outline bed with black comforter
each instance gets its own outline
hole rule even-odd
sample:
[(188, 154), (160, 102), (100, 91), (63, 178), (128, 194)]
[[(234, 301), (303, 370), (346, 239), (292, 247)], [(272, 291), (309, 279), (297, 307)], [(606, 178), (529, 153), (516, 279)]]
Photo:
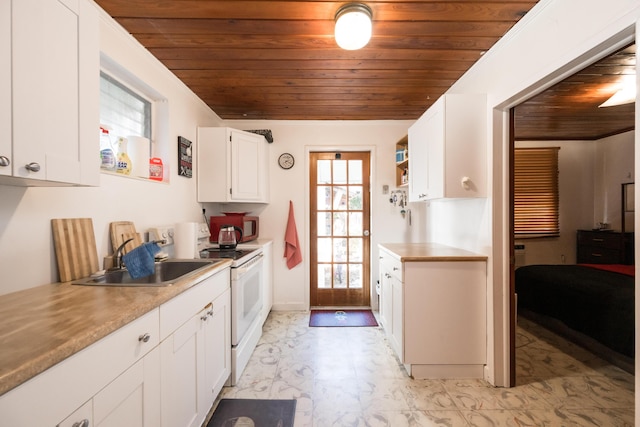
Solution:
[(557, 320), (573, 330), (589, 337), (632, 361), (634, 357), (635, 327), (634, 308), (635, 292), (634, 287), (633, 266), (581, 265), (531, 265), (517, 268), (515, 272), (515, 283), (519, 314), (533, 313)]

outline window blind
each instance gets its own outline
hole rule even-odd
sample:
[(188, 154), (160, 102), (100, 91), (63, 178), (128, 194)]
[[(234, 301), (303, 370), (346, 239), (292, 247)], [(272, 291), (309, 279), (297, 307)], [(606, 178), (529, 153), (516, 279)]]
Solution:
[(136, 93), (108, 75), (101, 72), (100, 79), (100, 123), (110, 127), (112, 135), (126, 137), (130, 135), (140, 136), (151, 139), (151, 102)]
[(514, 152), (514, 232), (519, 238), (528, 237), (548, 237), (559, 236), (559, 184), (558, 157), (559, 147), (540, 147), (538, 148), (516, 148)]

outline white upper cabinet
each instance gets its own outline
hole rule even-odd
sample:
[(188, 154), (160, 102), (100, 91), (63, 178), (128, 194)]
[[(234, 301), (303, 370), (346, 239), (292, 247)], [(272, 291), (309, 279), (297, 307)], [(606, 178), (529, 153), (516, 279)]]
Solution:
[(99, 49), (98, 19), (96, 7), (84, 0), (13, 0), (0, 6), (3, 36), (0, 42), (0, 53), (5, 59), (0, 67), (0, 79), (2, 139), (0, 143), (0, 183), (19, 185), (50, 185), (54, 184), (99, 185), (98, 131), (99, 127)]
[(3, 176), (11, 175), (11, 169), (10, 165), (11, 155), (11, 120), (12, 116), (11, 111), (11, 2), (3, 1), (0, 4), (0, 177)]
[(249, 132), (223, 127), (217, 128), (199, 128), (197, 146), (197, 193), (199, 202), (246, 202), (269, 203), (269, 193), (268, 144), (263, 136)]
[(409, 129), (409, 201), (423, 201), (444, 198), (462, 198), (487, 197), (487, 123), (486, 96), (481, 94), (471, 94), (457, 95), (441, 96)]

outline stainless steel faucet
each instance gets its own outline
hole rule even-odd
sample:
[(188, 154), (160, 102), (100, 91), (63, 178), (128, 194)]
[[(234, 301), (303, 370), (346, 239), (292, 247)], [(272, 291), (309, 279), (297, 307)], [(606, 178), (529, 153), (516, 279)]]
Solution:
[(133, 240), (134, 240), (134, 238), (130, 238), (122, 243), (117, 249), (115, 252), (114, 256), (115, 264), (115, 269), (120, 269), (124, 268), (124, 266), (122, 258), (122, 252), (127, 243), (128, 243)]
[[(133, 240), (134, 240), (134, 238), (130, 238), (122, 243), (117, 249), (114, 254), (115, 264), (114, 270), (115, 269), (122, 269), (126, 267), (123, 262), (122, 258), (123, 258), (122, 252), (127, 243), (128, 243)], [(165, 244), (167, 240), (155, 240), (150, 242), (150, 243), (159, 244)]]

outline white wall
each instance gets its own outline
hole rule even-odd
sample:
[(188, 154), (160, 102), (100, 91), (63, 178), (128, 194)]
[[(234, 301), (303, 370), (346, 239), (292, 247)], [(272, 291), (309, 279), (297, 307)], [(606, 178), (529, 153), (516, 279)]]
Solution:
[[(377, 243), (402, 242), (410, 231), (407, 218), (402, 218), (397, 207), (393, 208), (388, 201), (389, 195), (382, 195), (382, 185), (389, 185), (391, 190), (395, 188), (395, 143), (406, 134), (413, 121), (226, 121), (229, 126), (240, 129), (271, 129), (275, 141), (270, 145), (271, 191), (271, 202), (262, 208), (260, 215), (260, 237), (274, 239), (274, 310), (297, 310), (309, 308), (309, 240), (308, 155), (309, 151), (334, 150), (372, 151), (371, 164), (371, 208), (372, 216), (371, 243), (371, 280), (374, 285), (378, 275), (378, 258)], [(284, 248), (284, 236), (290, 200), (293, 202), (296, 222), (300, 242), (303, 247), (303, 263), (291, 270), (287, 269), (283, 256)], [(295, 166), (289, 170), (282, 170), (277, 164), (278, 157), (285, 152), (291, 153), (295, 159)]]
[(99, 259), (110, 253), (108, 231), (109, 221), (133, 220), (138, 231), (146, 231), (150, 226), (171, 224), (181, 221), (196, 221), (200, 219), (200, 206), (196, 203), (195, 180), (177, 176), (177, 136), (183, 136), (195, 142), (197, 125), (216, 126), (222, 122), (207, 106), (109, 17), (102, 13), (100, 25), (101, 50), (118, 63), (144, 81), (166, 98), (169, 115), (168, 122), (162, 124), (163, 133), (158, 136), (166, 142), (169, 155), (163, 160), (170, 171), (170, 184), (143, 181), (115, 176), (101, 175), (100, 187), (86, 188), (31, 188), (0, 186), (0, 269), (2, 276), (0, 283), (0, 295), (11, 292), (58, 281), (50, 222), (51, 218), (92, 217)]
[[(596, 175), (596, 187), (594, 207), (594, 227), (599, 222), (608, 222), (613, 230), (621, 230), (621, 220), (622, 216), (621, 209), (622, 204), (621, 197), (621, 183), (634, 182), (635, 171), (634, 162), (634, 131), (622, 134), (602, 139), (595, 143)], [(626, 231), (634, 231), (633, 223), (628, 216), (626, 222)]]

